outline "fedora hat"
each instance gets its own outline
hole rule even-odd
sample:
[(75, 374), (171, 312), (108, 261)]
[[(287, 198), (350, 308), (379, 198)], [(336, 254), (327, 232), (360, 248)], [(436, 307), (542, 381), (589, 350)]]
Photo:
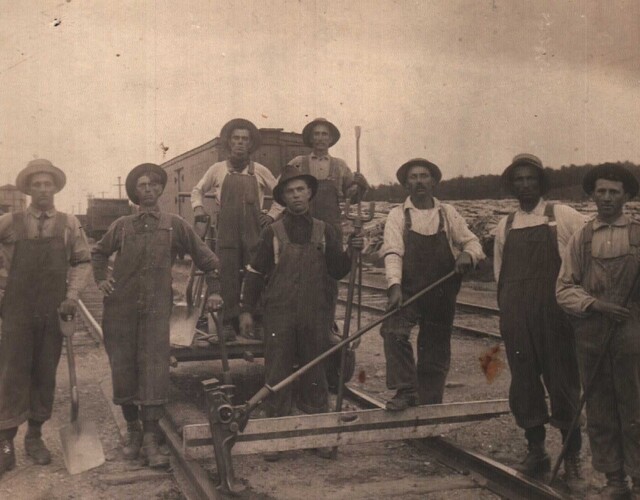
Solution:
[(545, 194), (549, 188), (548, 177), (541, 160), (535, 155), (527, 153), (523, 153), (515, 156), (510, 164), (503, 172), (501, 176), (501, 183), (507, 190), (511, 191), (512, 181), (512, 176), (515, 169), (520, 166), (530, 166), (535, 168), (539, 172), (541, 194)]
[(442, 177), (442, 173), (438, 166), (431, 162), (425, 159), (421, 158), (415, 158), (408, 161), (401, 166), (396, 172), (396, 176), (401, 185), (405, 185), (406, 183), (408, 173), (410, 168), (414, 166), (422, 166), (428, 169), (432, 177), (435, 179), (436, 183), (439, 183)]
[(36, 159), (30, 161), (24, 169), (20, 171), (16, 179), (16, 187), (24, 194), (30, 195), (29, 188), (29, 181), (31, 176), (38, 173), (48, 173), (52, 176), (58, 192), (62, 190), (66, 183), (66, 176), (62, 170), (52, 164), (49, 160), (43, 159)]
[(594, 192), (596, 180), (601, 179), (622, 182), (625, 192), (629, 194), (632, 199), (638, 194), (639, 188), (639, 184), (635, 176), (626, 168), (619, 164), (610, 163), (606, 163), (595, 167), (588, 171), (583, 180), (583, 188), (585, 192), (590, 195)]
[(261, 143), (261, 136), (258, 129), (251, 121), (241, 118), (234, 118), (226, 123), (222, 128), (220, 134), (220, 138), (222, 143), (225, 148), (228, 148), (228, 142), (233, 131), (237, 129), (245, 129), (249, 131), (252, 144), (249, 152), (252, 153), (260, 147)]
[(312, 190), (311, 199), (316, 195), (318, 187), (318, 182), (316, 178), (309, 174), (301, 173), (298, 167), (293, 165), (287, 165), (283, 170), (277, 184), (273, 190), (273, 199), (282, 206), (286, 206), (283, 197), (283, 191), (285, 187), (291, 180), (298, 179), (304, 179)]
[(312, 139), (314, 126), (322, 124), (329, 127), (332, 137), (332, 141), (329, 145), (330, 148), (337, 143), (340, 138), (340, 133), (337, 127), (332, 123), (326, 119), (319, 117), (310, 122), (303, 128), (302, 135), (303, 140), (304, 144), (309, 147), (313, 147)]
[(165, 170), (156, 164), (150, 163), (143, 163), (133, 168), (127, 176), (125, 183), (126, 191), (129, 198), (134, 204), (139, 205), (139, 200), (136, 191), (136, 187), (137, 181), (140, 177), (149, 173), (156, 173), (160, 178), (161, 183), (164, 191), (167, 181), (167, 174)]

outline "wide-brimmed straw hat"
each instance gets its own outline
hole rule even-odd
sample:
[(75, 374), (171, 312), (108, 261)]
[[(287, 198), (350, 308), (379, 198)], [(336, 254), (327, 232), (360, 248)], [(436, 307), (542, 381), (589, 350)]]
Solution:
[(539, 174), (541, 194), (545, 194), (549, 188), (548, 176), (544, 169), (542, 161), (535, 155), (527, 153), (523, 153), (515, 156), (510, 164), (503, 172), (501, 176), (501, 182), (505, 189), (511, 192), (512, 182), (512, 176), (515, 169), (520, 166), (530, 166), (535, 168)]
[(313, 138), (313, 130), (316, 125), (326, 125), (330, 130), (332, 136), (332, 140), (328, 147), (331, 147), (337, 143), (340, 138), (340, 133), (337, 127), (331, 122), (324, 118), (319, 117), (310, 122), (303, 128), (302, 135), (303, 140), (304, 144), (310, 147), (313, 147), (312, 136)]
[(126, 191), (129, 198), (134, 204), (139, 205), (139, 200), (136, 191), (137, 180), (142, 176), (151, 173), (157, 174), (160, 178), (161, 183), (164, 191), (167, 181), (167, 172), (161, 167), (152, 163), (143, 163), (133, 168), (127, 176), (125, 183)]
[(52, 164), (49, 160), (43, 159), (36, 159), (30, 161), (24, 169), (20, 171), (16, 179), (16, 187), (24, 194), (30, 195), (29, 188), (29, 181), (31, 176), (38, 173), (48, 173), (52, 176), (58, 192), (62, 190), (66, 183), (66, 176), (62, 170)]
[(249, 131), (251, 140), (251, 146), (248, 152), (252, 153), (260, 147), (261, 143), (261, 136), (257, 127), (249, 120), (241, 118), (234, 118), (226, 123), (222, 128), (220, 134), (220, 138), (222, 143), (225, 148), (228, 148), (228, 142), (233, 131), (237, 129), (245, 129)]
[(603, 179), (613, 181), (622, 182), (624, 190), (633, 198), (638, 194), (639, 188), (639, 184), (635, 176), (626, 168), (620, 164), (606, 163), (590, 169), (583, 179), (583, 188), (586, 194), (591, 195), (595, 188), (595, 184), (598, 179)]
[(415, 158), (406, 162), (400, 166), (396, 173), (396, 176), (401, 185), (405, 185), (406, 183), (408, 173), (410, 168), (414, 166), (422, 166), (428, 169), (432, 177), (435, 179), (436, 183), (440, 182), (442, 175), (441, 171), (438, 166), (431, 162), (423, 158)]
[(273, 190), (273, 199), (278, 203), (284, 206), (285, 204), (283, 197), (283, 191), (285, 187), (291, 180), (298, 179), (304, 179), (310, 187), (312, 192), (311, 199), (316, 195), (318, 187), (318, 181), (313, 175), (302, 173), (296, 165), (287, 165), (283, 170), (277, 184)]

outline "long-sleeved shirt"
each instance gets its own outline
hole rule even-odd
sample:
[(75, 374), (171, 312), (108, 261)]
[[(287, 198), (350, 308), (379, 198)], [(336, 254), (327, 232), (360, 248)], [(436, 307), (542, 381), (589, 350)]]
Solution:
[(411, 231), (427, 236), (435, 234), (438, 230), (440, 220), (438, 211), (442, 208), (444, 220), (444, 228), (454, 259), (462, 252), (469, 254), (474, 265), (485, 257), (482, 247), (477, 236), (470, 231), (465, 220), (452, 205), (442, 203), (434, 197), (434, 207), (430, 209), (417, 209), (408, 196), (404, 203), (393, 208), (388, 215), (384, 231), (384, 242), (382, 251), (384, 256), (385, 268), (388, 287), (401, 283), (403, 267), (404, 246), (405, 210), (409, 208), (412, 222)]
[[(224, 161), (216, 163), (209, 168), (204, 175), (191, 191), (191, 203), (193, 209), (203, 206), (203, 195), (211, 191), (214, 194), (216, 203), (220, 204), (220, 193), (225, 177), (230, 173), (230, 167), (228, 161)], [(254, 161), (254, 173), (258, 182), (259, 202), (261, 208), (264, 204), (264, 198), (265, 192), (272, 192), (277, 182), (270, 169)], [(239, 173), (242, 175), (248, 175), (248, 165)], [(274, 209), (274, 220), (283, 208)]]
[[(66, 214), (67, 219), (64, 236), (68, 260), (70, 266), (67, 273), (67, 289), (66, 298), (77, 300), (79, 294), (87, 284), (91, 271), (91, 263), (90, 249), (84, 232), (76, 216)], [(12, 223), (12, 213), (0, 215), (0, 242), (1, 254), (5, 270), (9, 273), (15, 248), (16, 238)], [(32, 239), (38, 238), (39, 233), (38, 229), (39, 217), (43, 212), (30, 205), (26, 210), (25, 222), (27, 231), (27, 238)], [(52, 237), (54, 228), (56, 211), (54, 208), (45, 212), (46, 217), (42, 229), (41, 237)]]
[[(556, 284), (556, 296), (558, 303), (566, 312), (579, 317), (585, 317), (590, 314), (586, 310), (597, 300), (582, 287), (584, 267), (583, 256), (584, 228), (575, 233), (570, 239), (566, 247), (562, 264)], [(605, 259), (627, 255), (630, 251), (628, 226), (631, 220), (624, 214), (610, 224), (600, 221), (597, 217), (593, 222), (593, 234), (591, 248), (591, 257)], [(596, 272), (597, 268), (592, 268)]]
[[(177, 255), (189, 254), (198, 268), (207, 274), (207, 282), (213, 284), (213, 273), (219, 266), (218, 258), (196, 233), (186, 221), (176, 214), (169, 214), (171, 218), (172, 237), (171, 244), (171, 264), (175, 261)], [(99, 282), (108, 278), (108, 261), (110, 256), (122, 248), (124, 232), (124, 223), (129, 216), (119, 218), (113, 222), (103, 237), (94, 247), (91, 254), (95, 280)], [(134, 216), (133, 224), (135, 231), (146, 231), (151, 232), (157, 229), (161, 212), (157, 211), (141, 212)]]
[[(554, 204), (554, 213), (557, 231), (557, 237), (558, 249), (561, 257), (563, 256), (564, 250), (571, 236), (584, 225), (588, 218), (567, 205), (558, 204)], [(546, 224), (549, 222), (545, 214), (545, 209), (548, 203), (542, 197), (535, 208), (528, 212), (518, 209), (515, 213), (511, 229), (521, 229)], [(494, 275), (497, 283), (499, 279), (500, 269), (502, 264), (505, 239), (505, 229), (508, 216), (501, 219), (497, 225), (494, 243)]]
[[(264, 282), (264, 277), (269, 275), (273, 270), (275, 266), (273, 238), (274, 240), (274, 231), (269, 225), (262, 232), (253, 261), (248, 266), (244, 281), (242, 303), (244, 311), (253, 312), (261, 293)], [(340, 279), (350, 272), (351, 260), (348, 252), (343, 251), (342, 243), (333, 227), (329, 224), (325, 224), (325, 258), (328, 274), (335, 279)], [(291, 243), (298, 244), (309, 243), (312, 234), (313, 220), (309, 213), (297, 215), (285, 210), (282, 220), (287, 234)]]

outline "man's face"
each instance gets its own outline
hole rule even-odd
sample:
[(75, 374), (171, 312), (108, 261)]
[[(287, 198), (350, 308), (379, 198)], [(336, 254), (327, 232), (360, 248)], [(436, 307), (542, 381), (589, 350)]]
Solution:
[(139, 202), (139, 207), (154, 207), (156, 204), (163, 191), (162, 185), (155, 176), (145, 175), (139, 177), (136, 183), (136, 192)]
[(511, 178), (513, 189), (513, 193), (520, 203), (530, 203), (537, 202), (540, 198), (542, 193), (541, 189), (540, 176), (538, 169), (532, 166), (526, 165), (522, 165), (514, 168)]
[(629, 194), (625, 192), (622, 181), (614, 181), (603, 179), (597, 179), (592, 196), (597, 208), (599, 216), (606, 219), (614, 219), (621, 215), (625, 204), (630, 198)]
[(294, 179), (287, 183), (283, 190), (283, 197), (287, 208), (292, 212), (296, 214), (304, 213), (308, 210), (312, 192), (311, 188), (308, 186), (306, 181), (302, 179)]
[(312, 135), (312, 144), (314, 149), (323, 150), (327, 150), (332, 141), (333, 138), (329, 128), (327, 125), (319, 124), (314, 127)]
[(423, 166), (412, 166), (407, 173), (406, 186), (411, 196), (415, 199), (424, 199), (433, 196), (433, 191), (437, 183), (435, 179), (431, 174), (430, 170)]
[(57, 187), (54, 181), (53, 175), (46, 173), (37, 173), (30, 176), (29, 183), (29, 192), (32, 199), (32, 204), (41, 211), (45, 211), (54, 207), (54, 196), (57, 191)]
[(238, 158), (248, 157), (249, 151), (252, 144), (250, 131), (246, 129), (234, 129), (229, 139), (229, 148), (231, 156)]

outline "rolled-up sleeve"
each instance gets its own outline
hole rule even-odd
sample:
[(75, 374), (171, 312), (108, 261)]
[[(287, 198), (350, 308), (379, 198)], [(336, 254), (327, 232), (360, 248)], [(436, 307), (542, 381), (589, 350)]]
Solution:
[(108, 279), (108, 262), (111, 255), (115, 252), (120, 249), (122, 232), (121, 219), (118, 219), (111, 224), (107, 231), (103, 236), (96, 244), (91, 251), (91, 261), (93, 269), (94, 278), (96, 282), (102, 281)]
[(211, 166), (200, 180), (194, 187), (191, 192), (191, 204), (193, 209), (203, 206), (203, 196), (214, 188), (217, 188), (214, 170), (214, 166)]
[(70, 257), (69, 261), (70, 265), (67, 275), (67, 290), (66, 297), (70, 299), (77, 300), (81, 291), (86, 287), (91, 275), (91, 253), (86, 236), (82, 228), (78, 219), (74, 216), (68, 216), (68, 233), (70, 253)]
[(470, 255), (474, 266), (481, 260), (486, 257), (482, 249), (482, 246), (478, 238), (469, 228), (465, 220), (452, 205), (443, 205), (446, 211), (447, 219), (449, 225), (450, 237), (452, 243), (457, 249)]
[(404, 251), (405, 252), (403, 235), (404, 227), (404, 218), (402, 205), (391, 210), (386, 220), (384, 231), (382, 252), (384, 257), (385, 269), (388, 287), (401, 283)]
[(580, 317), (585, 317), (589, 315), (587, 311), (590, 305), (594, 303), (596, 299), (587, 292), (582, 285), (582, 255), (583, 237), (584, 231), (580, 230), (571, 237), (565, 249), (559, 274), (556, 284), (556, 296), (558, 304), (563, 310), (569, 314)]

